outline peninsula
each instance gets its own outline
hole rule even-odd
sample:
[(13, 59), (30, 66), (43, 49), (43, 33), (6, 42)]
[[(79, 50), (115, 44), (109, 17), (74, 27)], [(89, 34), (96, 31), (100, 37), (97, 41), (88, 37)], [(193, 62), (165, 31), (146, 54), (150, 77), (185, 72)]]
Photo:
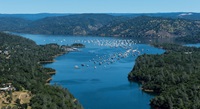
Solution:
[[(40, 45), (36, 45), (36, 43), (31, 40), (14, 35), (4, 33), (0, 33), (0, 75), (1, 73), (0, 80), (0, 86), (5, 87), (5, 88), (1, 88), (1, 93), (0, 97), (4, 100), (0, 107), (3, 108), (21, 108), (44, 109), (52, 108), (67, 109), (81, 109), (83, 108), (77, 100), (73, 96), (68, 90), (56, 85), (46, 85), (47, 81), (55, 71), (55, 69), (45, 68), (39, 63), (41, 62), (53, 60), (54, 56), (68, 52), (67, 49), (72, 47), (68, 46), (60, 46), (56, 44)], [(9, 84), (7, 83), (12, 84), (13, 90), (2, 90), (7, 88), (4, 84)], [(8, 88), (11, 87), (10, 85), (8, 85)]]
[(156, 109), (180, 109), (182, 108), (187, 109), (194, 108), (192, 109), (199, 108), (200, 108), (199, 100), (200, 98), (199, 94), (200, 95), (199, 91), (200, 89), (199, 85), (200, 79), (199, 80), (200, 74), (200, 57), (199, 59), (200, 53), (200, 48), (190, 47), (183, 46), (174, 44), (154, 44), (154, 46), (165, 49), (167, 51), (163, 54), (159, 55), (149, 55), (145, 54), (138, 57), (136, 61), (135, 65), (132, 71), (129, 73), (128, 78), (131, 82), (132, 81), (138, 82), (142, 84), (142, 89), (143, 91), (157, 94), (151, 101), (150, 103), (152, 107), (156, 107)]

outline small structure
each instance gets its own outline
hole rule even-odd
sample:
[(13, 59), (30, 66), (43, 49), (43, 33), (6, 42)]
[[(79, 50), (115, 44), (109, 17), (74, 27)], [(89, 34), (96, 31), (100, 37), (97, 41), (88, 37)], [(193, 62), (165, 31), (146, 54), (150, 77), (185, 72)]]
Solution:
[(186, 54), (192, 54), (192, 52), (183, 52)]
[(9, 52), (8, 51), (4, 51), (5, 56), (6, 55), (9, 55)]
[(15, 91), (17, 89), (11, 85), (13, 84), (11, 83), (7, 83), (5, 84), (1, 84), (5, 87), (0, 87), (0, 91)]

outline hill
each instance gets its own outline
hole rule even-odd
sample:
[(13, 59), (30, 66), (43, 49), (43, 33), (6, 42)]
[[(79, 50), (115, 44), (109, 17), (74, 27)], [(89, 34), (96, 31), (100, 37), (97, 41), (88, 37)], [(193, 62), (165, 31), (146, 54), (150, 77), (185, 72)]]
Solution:
[(0, 88), (6, 84), (12, 84), (18, 92), (26, 90), (30, 93), (31, 98), (29, 102), (24, 103), (20, 103), (20, 96), (16, 101), (12, 101), (13, 97), (12, 91), (8, 91), (5, 95), (10, 95), (7, 100), (8, 102), (6, 106), (9, 106), (9, 104), (14, 102), (15, 104), (13, 108), (23, 109), (30, 105), (34, 109), (58, 108), (61, 109), (82, 109), (82, 107), (76, 99), (70, 94), (68, 90), (63, 88), (59, 86), (53, 86), (45, 84), (51, 79), (51, 74), (48, 72), (55, 72), (55, 69), (46, 68), (42, 67), (41, 62), (52, 61), (54, 56), (64, 53), (67, 46), (60, 46), (56, 44), (41, 45), (39, 46), (34, 42), (28, 39), (13, 35), (2, 33), (0, 31), (0, 76)]
[[(0, 31), (7, 31), (24, 33), (39, 34), (62, 35), (87, 35), (96, 36), (94, 35), (103, 36), (109, 36), (130, 37), (153, 38), (178, 38), (179, 41), (198, 42), (200, 41), (194, 41), (199, 37), (200, 31), (200, 20), (193, 20), (182, 19), (195, 14), (196, 18), (200, 15), (197, 13), (158, 13), (156, 14), (144, 14), (145, 16), (139, 16), (143, 14), (111, 14), (113, 15), (105, 14), (72, 14), (64, 16), (60, 16), (46, 17), (41, 19), (35, 20), (28, 20), (20, 18), (8, 17), (0, 17)], [(148, 17), (150, 16), (157, 16), (155, 17)]]
[(144, 38), (149, 37), (153, 37), (157, 38), (162, 37), (175, 37), (180, 36), (184, 37), (185, 36), (190, 36), (199, 33), (200, 26), (200, 22), (198, 21), (187, 20), (181, 19), (162, 18), (157, 17), (153, 17), (141, 16), (142, 17), (138, 17), (127, 20), (126, 21), (110, 23), (111, 24), (106, 25), (95, 32), (92, 34), (103, 36), (115, 36), (134, 37), (142, 37)]
[(26, 28), (24, 27), (28, 26), (29, 22), (30, 23), (32, 22), (30, 20), (26, 20), (21, 18), (5, 17), (0, 17), (0, 31), (14, 31), (18, 30), (22, 28)]
[(200, 80), (200, 57), (199, 59), (200, 52), (200, 48), (190, 47), (185, 47), (180, 45), (170, 44), (165, 44), (159, 45), (161, 44), (153, 46), (161, 47), (167, 51), (163, 54), (159, 55), (149, 55), (145, 54), (137, 58), (135, 65), (133, 69), (130, 73), (128, 77), (130, 81), (135, 81), (141, 83), (142, 83), (142, 90), (146, 91), (147, 92), (153, 92), (157, 94), (155, 98), (152, 99), (150, 104), (157, 109), (196, 109), (200, 108), (199, 100), (200, 98), (200, 94), (199, 90), (200, 90), (199, 84)]
[(120, 13), (122, 14), (118, 13), (110, 13), (110, 15), (117, 16), (119, 16), (132, 17), (132, 18), (142, 16), (157, 17), (167, 18), (171, 18), (175, 19), (179, 18), (191, 20), (200, 20), (200, 13), (186, 12), (175, 12), (171, 13)]
[(49, 34), (66, 35), (87, 35), (92, 32), (97, 30), (111, 21), (120, 19), (120, 20), (125, 18), (118, 17), (114, 17), (110, 15), (102, 14), (81, 14), (79, 15), (73, 15), (58, 17), (50, 17), (38, 20), (31, 23), (26, 27), (19, 30), (17, 31), (20, 32), (24, 32), (38, 34)]

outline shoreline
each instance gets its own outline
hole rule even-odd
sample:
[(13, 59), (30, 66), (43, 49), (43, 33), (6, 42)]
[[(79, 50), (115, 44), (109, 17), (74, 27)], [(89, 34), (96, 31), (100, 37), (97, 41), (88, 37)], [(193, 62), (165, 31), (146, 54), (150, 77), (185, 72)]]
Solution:
[(51, 79), (52, 80), (51, 76), (50, 78), (46, 80), (46, 83), (50, 83)]
[(56, 71), (52, 71), (54, 72), (47, 72), (47, 74), (51, 75), (55, 75), (56, 73)]
[[(59, 56), (61, 56), (69, 52), (70, 51), (65, 51), (67, 52), (62, 52), (56, 55), (55, 55), (51, 57), (55, 58)], [(55, 60), (52, 61), (55, 62)]]
[(55, 62), (55, 60), (51, 60), (49, 61), (40, 61), (37, 63), (42, 64), (51, 63)]
[[(40, 61), (37, 63), (42, 64), (46, 64), (55, 62), (55, 59), (51, 60), (45, 61)], [(70, 51), (65, 51), (67, 52), (63, 52), (53, 56), (51, 57), (55, 58), (59, 56), (61, 56), (69, 52)]]
[[(47, 72), (47, 74), (51, 75), (51, 77), (46, 80), (46, 83), (50, 83), (52, 79), (52, 74), (53, 75), (57, 74), (56, 73), (56, 70), (54, 68), (55, 71), (51, 72)], [(53, 60), (47, 61), (43, 61), (37, 62), (40, 64), (45, 68), (43, 65), (44, 64), (49, 64), (55, 62), (54, 58)], [(63, 55), (69, 52), (70, 51), (65, 51), (67, 52), (63, 52), (53, 56), (51, 57), (55, 58), (59, 56)]]
[(145, 92), (148, 93), (155, 93), (154, 90), (149, 89), (145, 89), (141, 87), (140, 89)]

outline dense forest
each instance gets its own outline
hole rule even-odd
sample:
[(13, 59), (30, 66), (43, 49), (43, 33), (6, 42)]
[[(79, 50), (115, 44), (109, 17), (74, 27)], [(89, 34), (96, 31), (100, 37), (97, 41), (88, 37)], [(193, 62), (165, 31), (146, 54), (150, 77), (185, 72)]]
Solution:
[(191, 43), (200, 43), (200, 32), (194, 35), (190, 35), (187, 37), (179, 37), (175, 39), (177, 42)]
[(13, 109), (20, 108), (27, 108), (27, 106), (31, 106), (34, 109), (82, 109), (82, 107), (76, 99), (70, 94), (68, 90), (55, 85), (51, 86), (46, 84), (48, 79), (52, 77), (51, 76), (48, 72), (56, 71), (53, 69), (41, 67), (43, 66), (39, 63), (42, 62), (47, 61), (51, 61), (53, 60), (53, 56), (67, 52), (66, 50), (67, 46), (60, 46), (56, 44), (40, 45), (41, 46), (36, 45), (36, 43), (28, 39), (13, 35), (2, 33), (0, 33), (0, 80), (1, 84), (4, 83), (12, 83), (14, 87), (15, 87), (17, 91), (24, 90), (30, 90), (33, 95), (29, 104), (22, 104), (17, 107), (13, 107)]
[(27, 26), (28, 26), (28, 25), (31, 21), (20, 18), (6, 17), (0, 17), (0, 31), (15, 31), (19, 29), (24, 28)]
[[(23, 15), (19, 18), (11, 17), (4, 15), (4, 17), (0, 17), (0, 31), (7, 31), (24, 33), (39, 34), (64, 35), (88, 35), (95, 36), (93, 35), (104, 36), (110, 36), (129, 37), (152, 38), (177, 38), (178, 41), (191, 42), (200, 42), (195, 40), (199, 37), (200, 29), (200, 22), (198, 18), (199, 14), (195, 13), (183, 13), (185, 14), (176, 13), (167, 14), (82, 14), (56, 15), (58, 14), (52, 15), (42, 15), (37, 17), (42, 19), (32, 20), (29, 19), (30, 15), (25, 19), (27, 15)], [(184, 17), (193, 17), (188, 19)], [(141, 15), (146, 15), (142, 17)]]
[(142, 90), (147, 92), (156, 93), (157, 95), (156, 97), (152, 99), (150, 103), (152, 107), (155, 107), (159, 109), (199, 109), (200, 107), (200, 84), (200, 57), (199, 59), (200, 53), (200, 48), (190, 47), (185, 47), (180, 45), (172, 44), (155, 44), (154, 46), (165, 49), (167, 51), (163, 54), (159, 55), (149, 55), (145, 54), (138, 57), (135, 64), (134, 68), (128, 76), (129, 81), (134, 81), (138, 82), (142, 84)]
[(18, 32), (24, 32), (40, 34), (48, 34), (65, 35), (87, 35), (92, 32), (95, 31), (96, 31), (104, 25), (106, 25), (108, 22), (119, 19), (122, 20), (123, 18), (111, 16), (112, 15), (100, 14), (82, 14), (80, 15), (74, 15), (55, 17), (50, 17), (35, 21), (29, 24), (30, 25), (25, 28), (20, 29), (22, 30), (18, 30)]
[(164, 38), (181, 37), (179, 36), (184, 37), (191, 36), (195, 35), (200, 32), (200, 22), (198, 21), (187, 20), (181, 19), (174, 19), (166, 18), (152, 17), (143, 16), (134, 18), (121, 22), (115, 22), (104, 26), (94, 33), (92, 33), (97, 35), (104, 36), (119, 36), (130, 37), (153, 38)]
[[(62, 16), (46, 17), (41, 19), (36, 20), (32, 20), (20, 18), (10, 17), (12, 18), (6, 17), (0, 17), (0, 31), (23, 32), (22, 33), (42, 34), (61, 35), (87, 35), (92, 32), (95, 31), (99, 30), (98, 29), (112, 21), (119, 22), (117, 21), (122, 21), (129, 18), (117, 16), (115, 16), (104, 14), (74, 14), (70, 15)], [(16, 19), (17, 21), (14, 22), (12, 21)], [(21, 23), (18, 25), (16, 25), (16, 23)], [(15, 27), (15, 29), (12, 28)], [(18, 26), (21, 25), (20, 27)]]

